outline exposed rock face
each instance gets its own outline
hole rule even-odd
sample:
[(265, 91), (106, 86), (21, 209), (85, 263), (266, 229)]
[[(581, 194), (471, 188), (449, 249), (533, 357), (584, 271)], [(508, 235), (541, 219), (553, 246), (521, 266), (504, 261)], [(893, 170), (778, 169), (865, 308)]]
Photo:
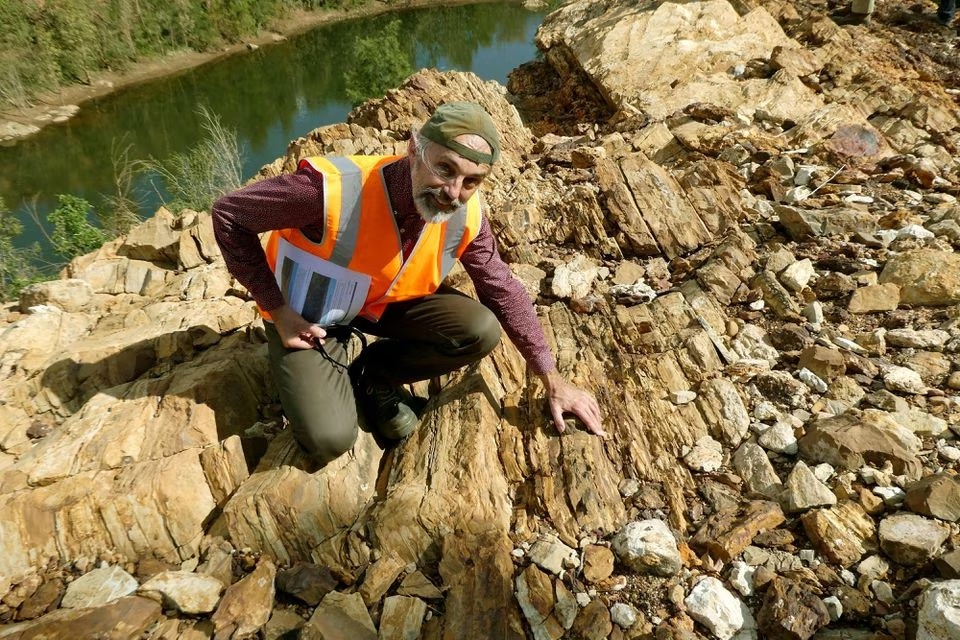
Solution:
[[(882, 628), (901, 638), (913, 573), (890, 569), (890, 562), (956, 572), (957, 531), (954, 505), (960, 417), (960, 317), (952, 307), (958, 214), (960, 123), (955, 102), (870, 31), (853, 32), (784, 4), (749, 7), (718, 1), (672, 3), (577, 0), (552, 14), (536, 37), (546, 60), (517, 70), (507, 91), (468, 74), (421, 71), (388, 96), (360, 105), (346, 122), (311, 131), (260, 175), (288, 172), (307, 154), (402, 153), (409, 129), (448, 99), (485, 104), (502, 131), (503, 158), (483, 187), (502, 252), (533, 296), (564, 376), (599, 397), (610, 439), (589, 436), (572, 420), (561, 436), (543, 410), (540, 385), (508, 342), (477, 366), (414, 390), (430, 397), (423, 422), (406, 441), (385, 452), (364, 432), (351, 452), (319, 471), (310, 467), (285, 427), (267, 369), (262, 326), (246, 293), (226, 273), (205, 212), (162, 212), (127, 235), (71, 263), (62, 280), (30, 289), (0, 317), (0, 620), (18, 623), (0, 637), (81, 637), (78, 631), (150, 638), (300, 634), (300, 638), (433, 638), (810, 637), (822, 626)], [(926, 589), (917, 634), (951, 628), (955, 592)], [(83, 576), (119, 578), (93, 610), (57, 608)], [(750, 598), (759, 619), (727, 586)], [(460, 271), (450, 284), (471, 290)]]
[[(798, 120), (822, 105), (821, 99), (787, 71), (767, 79), (737, 79), (729, 70), (754, 58), (768, 59), (776, 48), (795, 49), (798, 45), (788, 37), (766, 10), (758, 9), (740, 16), (728, 2), (720, 0), (687, 5), (659, 6), (653, 3), (624, 4), (607, 0), (599, 3), (575, 2), (551, 15), (538, 32), (536, 44), (547, 51), (554, 65), (579, 66), (602, 91), (610, 104), (616, 108), (634, 107), (656, 118), (662, 118), (693, 103), (703, 103), (731, 111), (763, 109), (780, 118)], [(676, 83), (678, 67), (686, 70)]]

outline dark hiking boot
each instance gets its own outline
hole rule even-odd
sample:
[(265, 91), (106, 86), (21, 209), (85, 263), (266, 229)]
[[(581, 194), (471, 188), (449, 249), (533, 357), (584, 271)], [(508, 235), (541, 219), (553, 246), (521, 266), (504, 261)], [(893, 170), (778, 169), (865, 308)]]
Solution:
[(365, 425), (387, 439), (393, 441), (402, 439), (409, 435), (420, 421), (416, 412), (411, 406), (414, 402), (413, 396), (402, 389), (379, 380), (372, 375), (362, 375), (357, 385), (356, 393)]

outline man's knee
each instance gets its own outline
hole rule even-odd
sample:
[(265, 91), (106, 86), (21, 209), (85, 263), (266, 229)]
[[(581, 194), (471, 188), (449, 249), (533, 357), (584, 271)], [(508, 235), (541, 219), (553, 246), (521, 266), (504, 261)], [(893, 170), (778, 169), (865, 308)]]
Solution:
[(324, 465), (341, 456), (353, 447), (358, 437), (358, 428), (355, 418), (349, 427), (342, 425), (332, 425), (325, 421), (320, 424), (297, 424), (291, 423), (295, 437), (301, 446), (318, 465)]
[(482, 311), (471, 315), (467, 325), (466, 330), (471, 337), (474, 351), (478, 357), (482, 357), (490, 353), (499, 343), (502, 331), (500, 323), (492, 312), (483, 307)]

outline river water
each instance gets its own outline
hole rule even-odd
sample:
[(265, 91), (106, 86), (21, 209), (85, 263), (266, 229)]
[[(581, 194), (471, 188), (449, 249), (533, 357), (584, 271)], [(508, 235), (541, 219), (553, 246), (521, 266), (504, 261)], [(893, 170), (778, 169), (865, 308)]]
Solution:
[[(28, 211), (35, 208), (41, 220), (56, 207), (57, 194), (73, 194), (97, 205), (101, 195), (113, 192), (115, 150), (129, 145), (131, 159), (163, 158), (187, 151), (203, 137), (202, 121), (196, 108), (201, 104), (217, 115), (224, 126), (235, 131), (244, 153), (243, 176), (248, 179), (262, 166), (283, 155), (290, 141), (317, 127), (344, 121), (351, 107), (344, 78), (353, 41), (381, 33), (392, 20), (399, 20), (401, 38), (411, 72), (423, 68), (472, 71), (482, 78), (505, 84), (510, 71), (537, 56), (532, 40), (545, 12), (528, 10), (515, 3), (486, 3), (443, 8), (416, 9), (322, 26), (283, 42), (124, 90), (82, 106), (80, 112), (66, 123), (51, 126), (11, 147), (0, 148), (0, 196), (24, 223), (25, 233), (14, 243), (21, 247), (40, 240), (45, 260), (56, 260)], [(136, 190), (143, 216), (152, 215), (166, 196), (159, 180), (147, 177), (138, 179)]]

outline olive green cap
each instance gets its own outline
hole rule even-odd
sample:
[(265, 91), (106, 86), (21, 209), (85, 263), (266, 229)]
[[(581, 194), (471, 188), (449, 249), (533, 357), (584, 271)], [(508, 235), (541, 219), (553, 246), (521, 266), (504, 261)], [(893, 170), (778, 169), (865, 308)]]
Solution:
[[(420, 133), (429, 140), (453, 150), (462, 156), (479, 164), (492, 164), (498, 159), (500, 151), (499, 135), (491, 117), (479, 104), (468, 102), (451, 102), (439, 106), (428, 121), (420, 128)], [(466, 134), (474, 134), (484, 139), (492, 150), (491, 154), (481, 152), (459, 143), (454, 138)]]

